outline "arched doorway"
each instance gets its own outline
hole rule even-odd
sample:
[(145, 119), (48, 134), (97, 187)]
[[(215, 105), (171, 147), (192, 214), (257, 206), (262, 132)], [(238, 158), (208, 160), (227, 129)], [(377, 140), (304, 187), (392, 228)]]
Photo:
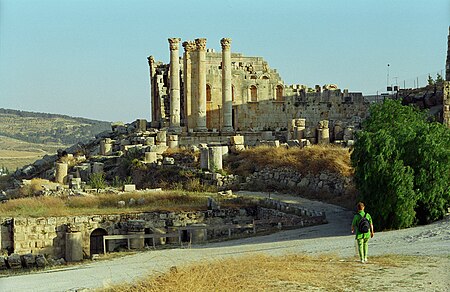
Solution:
[(279, 101), (283, 101), (283, 87), (282, 85), (278, 85), (276, 88), (276, 100)]
[(102, 254), (104, 251), (103, 240), (103, 236), (108, 234), (106, 230), (102, 228), (98, 228), (94, 230), (93, 230), (90, 236), (90, 255), (97, 254)]
[(253, 102), (257, 102), (258, 101), (257, 94), (257, 87), (253, 85), (250, 88), (251, 101)]

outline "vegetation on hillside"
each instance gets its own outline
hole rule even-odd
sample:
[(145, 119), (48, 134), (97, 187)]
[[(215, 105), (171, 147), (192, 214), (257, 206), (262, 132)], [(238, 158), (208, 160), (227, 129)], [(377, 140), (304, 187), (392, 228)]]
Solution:
[(98, 133), (111, 129), (111, 123), (107, 122), (56, 114), (40, 113), (31, 112), (7, 109), (0, 108), (0, 135), (32, 143), (60, 143), (68, 145), (80, 142), (85, 142), (93, 138)]
[(272, 168), (290, 168), (302, 174), (312, 173), (315, 174), (327, 171), (349, 177), (353, 172), (350, 161), (350, 155), (347, 149), (331, 145), (327, 146), (321, 145), (312, 145), (311, 147), (299, 148), (296, 147), (287, 149), (283, 147), (273, 148), (275, 147), (262, 146), (248, 149), (235, 155), (231, 155), (227, 158), (225, 163), (227, 168), (235, 174), (246, 176), (252, 173), (257, 169), (261, 169), (268, 166)]
[[(105, 193), (86, 196), (75, 196), (53, 197), (39, 196), (41, 197), (27, 197), (9, 200), (0, 205), (0, 215), (5, 216), (44, 217), (55, 216), (117, 214), (135, 212), (172, 211), (186, 211), (207, 210), (207, 197), (213, 197), (224, 207), (249, 206), (253, 204), (251, 200), (239, 199), (233, 199), (225, 200), (221, 198), (216, 194), (208, 193), (197, 193), (178, 190), (179, 191), (161, 191), (137, 192), (117, 194)], [(125, 201), (125, 206), (118, 206), (118, 201)]]
[(357, 140), (351, 157), (355, 170), (355, 181), (360, 193), (360, 200), (364, 201), (374, 218), (376, 226), (380, 228), (403, 228), (412, 226), (416, 224), (424, 224), (442, 218), (450, 204), (450, 130), (443, 125), (435, 122), (429, 122), (425, 113), (409, 106), (402, 106), (399, 101), (387, 100), (383, 103), (373, 105), (370, 109), (370, 117), (363, 123), (363, 130), (357, 136)]

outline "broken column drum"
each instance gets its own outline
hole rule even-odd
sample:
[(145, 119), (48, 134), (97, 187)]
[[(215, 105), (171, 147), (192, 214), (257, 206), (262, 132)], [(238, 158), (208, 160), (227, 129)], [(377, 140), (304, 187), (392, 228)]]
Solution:
[(222, 147), (220, 146), (213, 146), (208, 148), (209, 155), (208, 168), (210, 171), (214, 171), (221, 170), (222, 168)]
[(65, 184), (67, 181), (68, 168), (68, 164), (67, 163), (57, 162), (56, 165), (55, 181), (58, 183), (63, 184)]
[(178, 136), (179, 135), (168, 135), (167, 144), (168, 147), (171, 148), (177, 148), (179, 143)]
[(65, 234), (65, 242), (66, 246), (65, 251), (65, 258), (67, 262), (73, 262), (82, 261), (83, 257), (82, 237), (82, 233), (80, 232), (71, 232)]
[(328, 124), (329, 126), (328, 120), (323, 120), (319, 122), (317, 133), (317, 140), (318, 144), (328, 144), (330, 143), (329, 134), (329, 129)]
[(209, 151), (207, 147), (202, 147), (204, 148), (200, 148), (200, 168), (204, 170), (209, 169)]
[(107, 155), (111, 155), (112, 153), (112, 146), (111, 139), (107, 138), (108, 139), (101, 140), (100, 143), (100, 155), (106, 156)]

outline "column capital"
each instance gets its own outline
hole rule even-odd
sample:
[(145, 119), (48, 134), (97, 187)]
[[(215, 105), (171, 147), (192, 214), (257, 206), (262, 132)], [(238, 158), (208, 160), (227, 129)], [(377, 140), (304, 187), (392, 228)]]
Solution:
[(232, 39), (230, 38), (222, 38), (220, 42), (221, 42), (222, 50), (229, 50), (230, 48)]
[(201, 51), (205, 51), (206, 49), (206, 43), (207, 39), (205, 38), (197, 38), (199, 39), (195, 39), (195, 43), (198, 50)]
[(154, 58), (152, 55), (147, 57), (148, 63), (150, 65), (154, 65)]
[(182, 43), (183, 49), (184, 47), (185, 52), (190, 52), (195, 51), (197, 47), (195, 42), (193, 41), (186, 41)]
[(179, 38), (170, 38), (168, 39), (169, 43), (169, 47), (171, 51), (176, 50), (178, 50), (179, 46), (179, 43), (181, 39)]

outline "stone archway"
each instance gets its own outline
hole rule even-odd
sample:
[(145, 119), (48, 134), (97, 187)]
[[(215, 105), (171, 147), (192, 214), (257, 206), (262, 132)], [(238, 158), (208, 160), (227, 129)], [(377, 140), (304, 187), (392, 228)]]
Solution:
[(104, 252), (103, 240), (103, 236), (108, 234), (106, 230), (102, 228), (98, 228), (94, 230), (93, 230), (90, 235), (90, 257), (94, 254), (100, 254)]

